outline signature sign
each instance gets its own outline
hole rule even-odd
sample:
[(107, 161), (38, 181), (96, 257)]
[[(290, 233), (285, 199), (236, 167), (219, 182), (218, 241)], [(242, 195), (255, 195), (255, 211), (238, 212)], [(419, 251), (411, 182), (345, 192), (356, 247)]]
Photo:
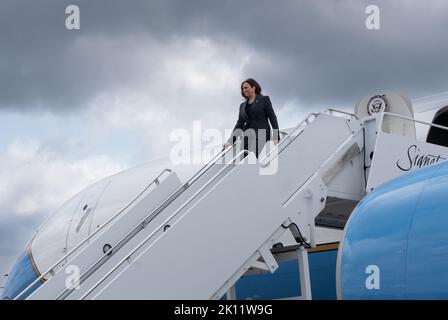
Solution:
[(420, 149), (415, 145), (411, 145), (407, 151), (407, 159), (403, 160), (401, 159), (397, 160), (396, 164), (399, 169), (403, 171), (409, 171), (416, 168), (420, 168), (428, 166), (439, 162), (440, 161), (447, 160), (440, 155), (422, 154)]

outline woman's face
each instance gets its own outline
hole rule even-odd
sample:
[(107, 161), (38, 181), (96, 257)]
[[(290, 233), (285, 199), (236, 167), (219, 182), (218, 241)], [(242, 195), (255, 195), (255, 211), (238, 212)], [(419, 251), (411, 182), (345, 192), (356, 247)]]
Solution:
[(247, 98), (251, 96), (255, 95), (255, 86), (252, 87), (249, 83), (245, 82), (244, 82), (242, 86), (242, 90), (245, 97)]

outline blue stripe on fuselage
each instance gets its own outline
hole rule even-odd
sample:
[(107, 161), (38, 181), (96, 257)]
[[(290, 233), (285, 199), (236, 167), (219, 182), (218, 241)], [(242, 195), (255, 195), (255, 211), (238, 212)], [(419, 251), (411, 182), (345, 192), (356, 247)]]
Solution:
[[(30, 256), (31, 254), (27, 249), (22, 254), (17, 260), (15, 264), (8, 277), (3, 295), (1, 298), (4, 299), (13, 299), (27, 287), (38, 278), (36, 273), (33, 268)], [(28, 296), (41, 285), (41, 282), (38, 282), (24, 294), (19, 298), (24, 299)]]

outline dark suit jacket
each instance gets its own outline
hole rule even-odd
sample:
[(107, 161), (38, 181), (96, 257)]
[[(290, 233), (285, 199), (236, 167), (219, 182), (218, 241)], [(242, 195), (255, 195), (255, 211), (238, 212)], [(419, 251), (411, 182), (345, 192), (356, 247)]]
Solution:
[(255, 100), (253, 104), (249, 116), (246, 112), (246, 107), (247, 101), (242, 102), (239, 109), (239, 116), (232, 135), (228, 142), (235, 141), (236, 134), (235, 130), (239, 129), (243, 131), (250, 129), (254, 129), (258, 139), (258, 135), (259, 129), (265, 129), (266, 131), (265, 142), (271, 138), (271, 129), (268, 122), (270, 122), (272, 129), (276, 129), (276, 137), (272, 137), (278, 141), (279, 139), (279, 128), (277, 118), (273, 109), (269, 96), (257, 95)]

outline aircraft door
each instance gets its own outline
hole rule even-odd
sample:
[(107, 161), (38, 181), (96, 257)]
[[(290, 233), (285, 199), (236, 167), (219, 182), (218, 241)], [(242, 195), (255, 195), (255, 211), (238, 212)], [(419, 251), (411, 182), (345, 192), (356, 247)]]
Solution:
[(91, 223), (93, 215), (95, 211), (97, 205), (103, 193), (107, 187), (110, 183), (110, 181), (104, 181), (104, 182), (93, 186), (88, 190), (84, 194), (76, 209), (70, 222), (69, 231), (67, 235), (67, 251), (69, 251), (86, 238), (90, 235)]
[[(428, 132), (426, 141), (429, 143), (435, 144), (448, 147), (448, 131), (440, 128), (435, 127), (431, 127)], [(432, 123), (441, 126), (448, 127), (448, 106), (439, 110), (434, 117)]]

